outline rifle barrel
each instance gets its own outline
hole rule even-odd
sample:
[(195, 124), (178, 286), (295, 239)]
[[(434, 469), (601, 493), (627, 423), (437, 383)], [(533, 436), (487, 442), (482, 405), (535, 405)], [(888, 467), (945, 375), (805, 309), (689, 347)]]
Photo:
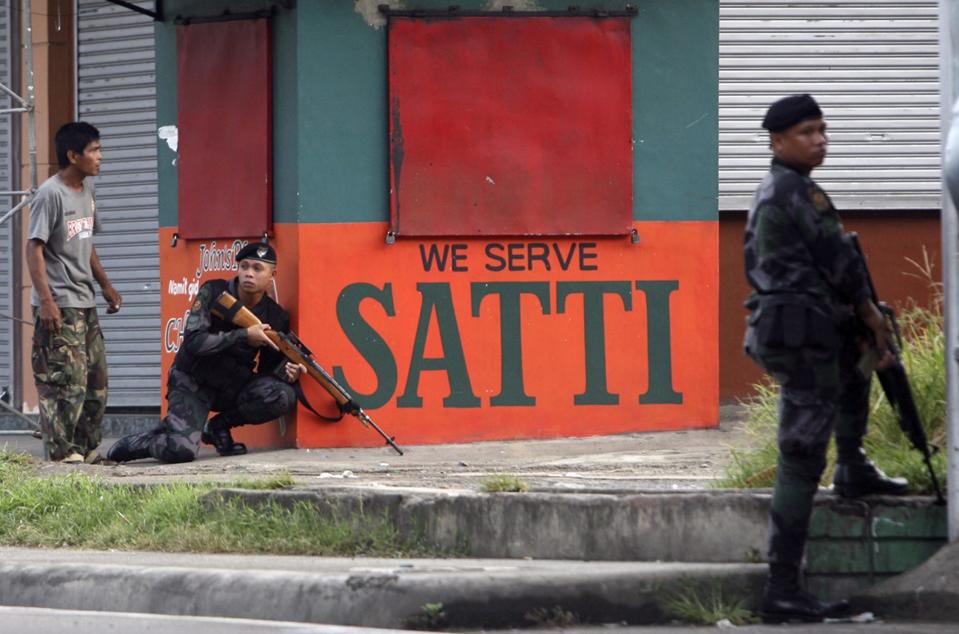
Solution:
[(389, 445), (400, 455), (404, 455), (404, 453), (399, 446), (395, 443), (394, 439), (386, 434), (366, 413), (362, 408), (358, 408), (355, 413), (355, 416), (365, 425), (372, 427), (386, 442)]

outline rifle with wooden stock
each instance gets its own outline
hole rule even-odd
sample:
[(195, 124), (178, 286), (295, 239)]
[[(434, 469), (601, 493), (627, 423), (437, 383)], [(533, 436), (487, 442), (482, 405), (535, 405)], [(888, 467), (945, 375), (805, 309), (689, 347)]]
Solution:
[[(394, 441), (394, 437), (388, 436), (355, 401), (351, 395), (321, 366), (313, 358), (311, 352), (293, 332), (285, 333), (266, 329), (265, 334), (291, 362), (305, 366), (310, 377), (317, 381), (335, 400), (340, 411), (339, 417), (333, 418), (325, 416), (316, 411), (306, 400), (301, 391), (298, 394), (299, 399), (310, 411), (327, 422), (338, 422), (346, 413), (356, 417), (362, 424), (375, 430), (400, 456), (404, 453)], [(213, 314), (242, 328), (247, 328), (261, 324), (259, 319), (228, 292), (223, 292), (215, 300), (210, 310)]]
[(860, 245), (857, 233), (849, 233), (853, 244), (863, 264), (872, 300), (892, 327), (898, 348), (891, 350), (895, 357), (895, 362), (888, 368), (875, 370), (882, 389), (896, 416), (900, 428), (910, 440), (913, 447), (921, 453), (931, 478), (936, 496), (936, 503), (942, 506), (946, 503), (939, 483), (931, 463), (931, 456), (934, 452), (930, 448), (921, 419), (911, 389), (908, 377), (901, 362), (900, 353), (903, 347), (901, 335), (895, 312), (889, 305), (879, 300), (865, 257)]

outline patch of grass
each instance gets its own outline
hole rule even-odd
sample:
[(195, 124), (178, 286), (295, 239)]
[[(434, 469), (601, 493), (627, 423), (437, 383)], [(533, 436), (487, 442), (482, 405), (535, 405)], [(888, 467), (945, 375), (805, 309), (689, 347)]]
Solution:
[(728, 596), (719, 585), (711, 585), (707, 587), (691, 587), (678, 591), (664, 601), (664, 608), (671, 617), (688, 623), (706, 625), (713, 625), (725, 619), (734, 625), (745, 625), (759, 622), (756, 616), (749, 610), (744, 607), (746, 599)]
[(545, 608), (537, 608), (529, 612), (524, 615), (525, 620), (530, 623), (533, 627), (544, 628), (566, 628), (575, 626), (580, 624), (579, 618), (576, 614), (557, 605), (549, 609)]
[(278, 474), (269, 477), (256, 479), (240, 478), (227, 484), (227, 487), (250, 490), (274, 490), (289, 487), (295, 484), (293, 477), (289, 474)]
[(503, 474), (486, 478), (481, 485), (480, 490), (487, 493), (502, 492), (528, 492), (529, 488), (528, 484), (516, 476), (507, 474)]
[[(930, 308), (909, 304), (899, 311), (898, 317), (903, 339), (902, 362), (909, 378), (914, 398), (930, 445), (944, 447), (946, 442), (945, 373), (944, 355), (945, 341), (941, 295), (934, 284), (934, 299)], [(778, 450), (776, 439), (778, 388), (768, 377), (765, 382), (755, 386), (755, 396), (743, 402), (747, 409), (746, 432), (752, 440), (747, 448), (731, 448), (731, 462), (718, 486), (744, 488), (773, 486)], [(915, 492), (932, 493), (932, 482), (922, 458), (899, 428), (895, 415), (874, 377), (870, 401), (869, 426), (864, 446), (870, 458), (887, 473), (907, 477)], [(940, 483), (945, 483), (946, 459), (941, 452), (932, 457), (933, 468)], [(831, 483), (835, 448), (831, 446), (822, 482), (826, 487)], [(932, 278), (930, 264), (920, 265), (921, 277)]]
[(149, 487), (107, 484), (98, 478), (76, 473), (65, 476), (37, 477), (34, 464), (9, 453), (0, 453), (0, 544), (39, 547), (66, 547), (131, 550), (135, 549), (180, 552), (297, 554), (328, 556), (384, 556), (438, 555), (399, 534), (387, 519), (368, 516), (341, 518), (324, 513), (303, 502), (285, 507), (270, 502), (248, 507), (236, 501), (204, 501), (200, 499), (213, 488), (213, 484), (172, 484)]
[(447, 622), (447, 617), (443, 603), (426, 603), (421, 608), (420, 613), (408, 620), (407, 625), (408, 629), (423, 630), (438, 630), (444, 628)]

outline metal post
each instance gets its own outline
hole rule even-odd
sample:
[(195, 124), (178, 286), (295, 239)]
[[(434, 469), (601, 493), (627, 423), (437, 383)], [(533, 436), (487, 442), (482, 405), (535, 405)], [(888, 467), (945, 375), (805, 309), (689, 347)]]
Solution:
[(38, 186), (35, 116), (35, 81), (33, 68), (32, 25), (32, 11), (31, 0), (23, 0), (25, 37), (26, 85), (26, 104), (28, 120), (28, 144), (31, 184), (30, 189), (34, 193)]
[(11, 218), (21, 209), (29, 203), (38, 186), (36, 147), (35, 112), (35, 85), (33, 67), (32, 32), (32, 11), (31, 0), (22, 0), (21, 10), (22, 16), (24, 61), (26, 66), (25, 82), (26, 86), (25, 97), (21, 97), (17, 92), (0, 83), (0, 93), (6, 94), (23, 106), (0, 110), (0, 116), (7, 114), (23, 112), (27, 114), (28, 150), (30, 181), (30, 186), (28, 190), (15, 192), (0, 192), (0, 195), (22, 195), (21, 200), (8, 211), (0, 216), (0, 224)]
[[(959, 355), (959, 271), (959, 220), (957, 216), (956, 201), (949, 194), (944, 177), (944, 190), (941, 219), (946, 347), (945, 354), (946, 384), (947, 463), (948, 532), (950, 543), (959, 540)], [(939, 0), (941, 115), (944, 164), (951, 169), (959, 168), (959, 149), (953, 141), (948, 152), (945, 151), (951, 125), (959, 125), (959, 121), (953, 119), (953, 105), (959, 97), (959, 0)]]

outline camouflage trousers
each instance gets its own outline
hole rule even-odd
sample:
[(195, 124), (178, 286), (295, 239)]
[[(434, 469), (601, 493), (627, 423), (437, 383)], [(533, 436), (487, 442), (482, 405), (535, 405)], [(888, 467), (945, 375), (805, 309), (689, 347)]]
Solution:
[(149, 446), (151, 455), (159, 461), (171, 463), (194, 461), (198, 451), (203, 427), (211, 410), (219, 412), (218, 417), (228, 427), (269, 422), (294, 411), (296, 404), (296, 397), (292, 385), (272, 376), (256, 376), (247, 382), (239, 385), (237, 390), (214, 390), (200, 386), (188, 375), (173, 368), (168, 386), (168, 414), (156, 429), (147, 433), (153, 435)]
[(60, 460), (72, 453), (78, 453), (85, 456), (97, 448), (101, 440), (101, 425), (107, 401), (107, 364), (103, 337), (95, 308), (61, 308), (62, 326), (59, 333), (42, 328), (38, 316), (38, 309), (34, 306), (34, 332), (32, 350), (32, 367), (39, 399), (40, 423), (46, 449), (51, 460)]
[(770, 563), (799, 566), (802, 561), (814, 497), (826, 463), (826, 454), (831, 436), (860, 442), (866, 431), (870, 380), (862, 378), (856, 368), (859, 355), (856, 339), (847, 333), (837, 341), (837, 346), (768, 347), (760, 344), (747, 331), (747, 350), (754, 360), (780, 384), (778, 441), (779, 453), (776, 477), (770, 510), (768, 559)]

